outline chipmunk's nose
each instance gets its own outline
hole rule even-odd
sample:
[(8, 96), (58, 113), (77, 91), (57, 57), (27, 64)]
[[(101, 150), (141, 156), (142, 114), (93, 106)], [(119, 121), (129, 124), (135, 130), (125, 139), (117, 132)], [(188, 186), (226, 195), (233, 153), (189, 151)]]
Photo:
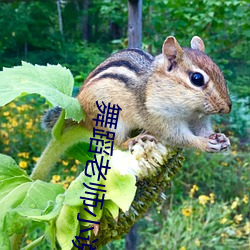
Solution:
[(232, 104), (231, 99), (224, 107), (219, 110), (219, 113), (223, 114), (227, 114), (230, 113), (230, 112), (232, 108)]

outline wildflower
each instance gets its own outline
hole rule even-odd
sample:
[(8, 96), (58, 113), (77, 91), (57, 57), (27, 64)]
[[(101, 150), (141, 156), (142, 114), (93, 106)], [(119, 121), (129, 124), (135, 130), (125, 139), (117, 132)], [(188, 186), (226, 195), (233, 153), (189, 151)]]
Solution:
[(204, 195), (200, 195), (198, 198), (200, 204), (202, 204), (204, 206), (210, 199), (208, 196)]
[(182, 210), (182, 214), (187, 217), (189, 217), (192, 213), (192, 209), (189, 207), (184, 208)]
[(0, 134), (2, 138), (8, 138), (8, 136), (9, 136), (7, 132), (3, 130), (0, 130)]
[(239, 199), (237, 196), (235, 200), (232, 204), (231, 207), (231, 209), (235, 209), (239, 204)]
[(246, 234), (250, 234), (250, 222), (248, 221), (247, 221), (244, 227), (244, 230)]
[(39, 158), (40, 157), (32, 157), (32, 160), (35, 162), (37, 162)]
[(221, 165), (226, 167), (227, 165), (228, 167), (228, 163), (226, 162), (221, 162)]
[(17, 127), (18, 125), (17, 121), (14, 119), (10, 121), (12, 122), (11, 123), (12, 127)]
[(63, 186), (65, 190), (68, 188), (69, 184), (68, 182), (63, 182)]
[(8, 111), (4, 111), (6, 112), (3, 112), (4, 117), (5, 116), (9, 116), (9, 112)]
[(236, 236), (241, 237), (243, 233), (242, 232), (241, 230), (236, 230)]
[(244, 195), (243, 200), (243, 201), (246, 205), (249, 201), (249, 199), (248, 195)]
[(18, 153), (19, 158), (20, 157), (27, 158), (28, 160), (29, 156), (29, 152), (22, 152)]
[(75, 164), (78, 165), (82, 164), (81, 163), (79, 160), (75, 160)]
[(63, 166), (68, 166), (69, 163), (67, 161), (63, 160), (62, 161)]
[(26, 123), (26, 128), (28, 129), (32, 129), (33, 123), (33, 121), (31, 120), (27, 122)]
[(199, 187), (197, 185), (193, 185), (189, 193), (189, 196), (192, 198), (195, 192), (199, 190)]
[(20, 168), (25, 169), (28, 167), (28, 163), (26, 161), (23, 161), (19, 162), (19, 164)]
[(228, 219), (224, 217), (225, 218), (223, 218), (220, 220), (220, 224), (225, 224), (228, 220)]
[(12, 102), (13, 103), (11, 103), (8, 105), (12, 108), (16, 108), (16, 104)]
[(243, 220), (243, 218), (242, 214), (238, 214), (240, 215), (235, 215), (234, 218), (235, 223), (238, 224)]
[(212, 204), (216, 201), (214, 201), (215, 197), (214, 193), (210, 193), (209, 195), (210, 199), (210, 203)]
[(59, 176), (61, 175), (53, 175), (52, 178), (51, 182), (54, 183), (58, 183), (59, 182), (61, 177)]
[(234, 156), (237, 155), (237, 150), (233, 150), (232, 153)]
[(182, 246), (179, 250), (186, 250), (186, 247)]
[(199, 239), (197, 237), (194, 242), (197, 247), (200, 247), (201, 243)]
[(67, 182), (71, 182), (76, 178), (73, 176), (67, 176), (66, 179)]
[(74, 172), (78, 171), (77, 170), (77, 169), (76, 165), (73, 165), (70, 170)]

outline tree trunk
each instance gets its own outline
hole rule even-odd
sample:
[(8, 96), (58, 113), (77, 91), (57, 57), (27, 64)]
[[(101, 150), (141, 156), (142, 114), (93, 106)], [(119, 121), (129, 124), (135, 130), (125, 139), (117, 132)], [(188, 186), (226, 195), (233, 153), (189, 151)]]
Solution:
[(128, 16), (129, 14), (128, 23), (128, 47), (131, 48), (141, 48), (142, 46), (142, 0), (129, 0), (128, 3)]
[(59, 29), (62, 36), (63, 36), (63, 26), (62, 17), (60, 4), (60, 0), (57, 0), (57, 9), (58, 13), (59, 25)]
[(83, 12), (82, 19), (82, 39), (86, 41), (90, 40), (89, 39), (89, 27), (88, 12), (89, 4), (89, 0), (83, 0), (82, 3), (82, 8)]

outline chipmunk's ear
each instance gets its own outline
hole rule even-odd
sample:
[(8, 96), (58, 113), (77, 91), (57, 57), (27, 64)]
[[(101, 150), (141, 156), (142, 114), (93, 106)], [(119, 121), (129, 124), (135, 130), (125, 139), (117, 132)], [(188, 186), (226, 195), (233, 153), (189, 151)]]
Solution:
[(184, 52), (183, 51), (176, 39), (175, 37), (171, 36), (169, 36), (164, 42), (162, 49), (162, 52), (165, 57), (171, 62), (173, 61), (177, 61), (181, 60)]
[(205, 51), (205, 46), (203, 41), (200, 37), (196, 36), (194, 36), (191, 41), (191, 48), (194, 49), (199, 50), (203, 52)]

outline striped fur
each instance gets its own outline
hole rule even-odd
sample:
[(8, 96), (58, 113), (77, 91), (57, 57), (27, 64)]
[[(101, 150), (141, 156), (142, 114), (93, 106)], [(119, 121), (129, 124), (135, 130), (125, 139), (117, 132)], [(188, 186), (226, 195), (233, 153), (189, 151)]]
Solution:
[[(95, 101), (107, 103), (118, 104), (122, 109), (119, 118), (116, 143), (120, 145), (125, 142), (131, 130), (138, 129), (147, 131), (154, 136), (160, 141), (165, 144), (183, 147), (195, 147), (208, 152), (215, 152), (221, 150), (222, 146), (222, 142), (210, 142), (208, 138), (213, 132), (208, 115), (214, 113), (228, 113), (231, 109), (231, 104), (225, 80), (217, 65), (203, 52), (205, 48), (203, 41), (198, 37), (193, 38), (191, 44), (192, 48), (181, 48), (174, 37), (168, 37), (163, 44), (163, 53), (155, 58), (146, 52), (139, 49), (129, 49), (123, 50), (112, 55), (94, 69), (89, 75), (85, 81), (83, 86), (79, 93), (78, 98), (88, 116), (83, 125), (91, 129), (94, 125), (92, 119), (97, 116), (98, 111)], [(201, 73), (204, 77), (205, 84), (201, 87), (193, 85), (190, 79), (190, 74), (196, 72)]]

